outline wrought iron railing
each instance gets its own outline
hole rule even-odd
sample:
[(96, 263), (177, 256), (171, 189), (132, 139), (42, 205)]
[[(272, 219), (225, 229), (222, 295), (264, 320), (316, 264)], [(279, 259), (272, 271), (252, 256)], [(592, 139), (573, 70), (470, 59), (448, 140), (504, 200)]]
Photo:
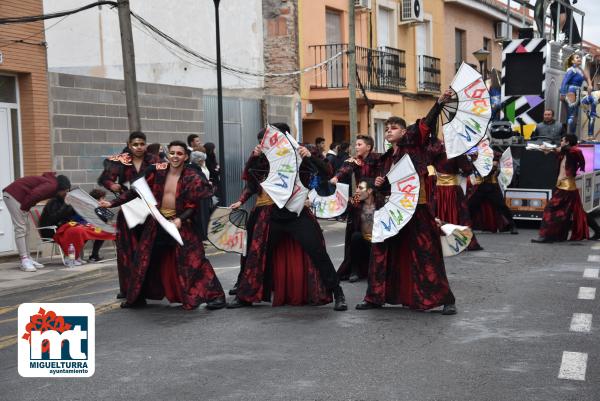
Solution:
[(432, 92), (436, 93), (440, 92), (441, 84), (441, 78), (440, 59), (424, 55), (418, 55), (418, 92)]
[[(406, 87), (406, 74), (405, 51), (393, 48), (385, 47), (374, 49), (356, 46), (356, 59), (358, 80), (365, 90), (370, 91), (398, 93)], [(314, 64), (321, 63), (342, 51), (341, 55), (330, 62), (316, 69), (311, 88), (346, 88), (348, 84), (348, 44), (328, 44), (326, 45), (314, 45), (309, 47), (313, 55)]]

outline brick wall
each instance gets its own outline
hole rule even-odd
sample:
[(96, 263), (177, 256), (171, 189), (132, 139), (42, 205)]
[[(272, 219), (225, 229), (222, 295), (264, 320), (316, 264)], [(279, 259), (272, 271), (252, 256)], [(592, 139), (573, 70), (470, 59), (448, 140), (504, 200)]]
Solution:
[[(297, 19), (297, 0), (263, 0), (264, 54), (265, 72), (282, 72), (299, 70)], [(269, 95), (290, 95), (298, 91), (300, 82), (299, 76), (290, 76), (288, 77), (279, 77), (265, 78), (265, 93)]]
[[(93, 188), (102, 168), (102, 161), (106, 156), (122, 152), (128, 137), (127, 115), (123, 81), (55, 73), (49, 73), (54, 163), (54, 169), (70, 177), (73, 184), (82, 186), (86, 190)], [(144, 83), (139, 83), (138, 87), (142, 128), (148, 137), (148, 143), (157, 142), (165, 144), (175, 139), (185, 140), (190, 133), (200, 134), (204, 133), (204, 121), (202, 95), (202, 89)]]
[[(51, 169), (51, 155), (48, 104), (47, 64), (43, 21), (24, 24), (12, 24), (0, 26), (0, 49), (4, 56), (4, 62), (0, 66), (0, 73), (16, 74), (18, 82), (21, 124), (21, 137), (24, 152), (23, 157), (24, 175), (35, 175)], [(0, 17), (12, 17), (43, 14), (42, 0), (1, 0), (0, 5)], [(22, 39), (24, 43), (13, 42)]]

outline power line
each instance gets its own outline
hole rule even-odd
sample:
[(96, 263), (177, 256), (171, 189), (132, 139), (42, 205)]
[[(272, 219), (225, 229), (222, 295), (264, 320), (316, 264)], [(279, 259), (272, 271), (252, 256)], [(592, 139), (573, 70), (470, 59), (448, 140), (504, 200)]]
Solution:
[(92, 3), (79, 8), (65, 11), (47, 14), (43, 14), (31, 16), (17, 17), (0, 18), (0, 25), (12, 24), (19, 23), (28, 23), (43, 20), (57, 18), (74, 14), (97, 6), (106, 5), (118, 7), (117, 3), (113, 1), (97, 1), (96, 3)]

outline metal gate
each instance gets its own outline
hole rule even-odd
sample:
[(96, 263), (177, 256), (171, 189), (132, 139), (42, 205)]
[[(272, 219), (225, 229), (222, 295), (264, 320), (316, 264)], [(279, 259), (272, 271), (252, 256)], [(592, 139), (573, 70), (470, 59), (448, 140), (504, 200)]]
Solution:
[(224, 97), (223, 102), (224, 136), (224, 146), (220, 146), (218, 139), (218, 121), (217, 96), (207, 95), (203, 97), (205, 117), (205, 133), (204, 142), (215, 142), (217, 152), (225, 150), (225, 162), (226, 204), (228, 205), (236, 201), (240, 196), (243, 186), (241, 177), (244, 165), (252, 150), (257, 144), (256, 135), (263, 125), (260, 100)]

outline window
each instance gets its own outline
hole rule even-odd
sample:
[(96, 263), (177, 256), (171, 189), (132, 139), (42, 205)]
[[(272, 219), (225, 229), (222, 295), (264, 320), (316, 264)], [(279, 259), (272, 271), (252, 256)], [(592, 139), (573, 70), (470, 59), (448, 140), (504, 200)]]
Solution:
[(387, 8), (380, 7), (378, 8), (377, 25), (377, 41), (379, 47), (394, 47), (392, 35), (393, 31), (393, 11)]
[(465, 31), (456, 28), (455, 33), (455, 68), (457, 72), (461, 64), (465, 59)]
[(17, 103), (16, 96), (16, 81), (15, 77), (11, 76), (6, 76), (0, 75), (0, 103)]
[[(492, 54), (492, 47), (491, 43), (492, 43), (491, 39), (483, 37), (483, 49), (489, 51), (490, 53), (487, 60), (483, 64), (484, 71), (489, 71), (488, 65), (488, 61), (491, 60)], [(486, 75), (488, 74), (483, 74)]]
[(431, 25), (430, 21), (424, 21), (423, 23), (416, 25), (415, 29), (416, 41), (416, 51), (417, 55), (426, 55), (431, 56)]

